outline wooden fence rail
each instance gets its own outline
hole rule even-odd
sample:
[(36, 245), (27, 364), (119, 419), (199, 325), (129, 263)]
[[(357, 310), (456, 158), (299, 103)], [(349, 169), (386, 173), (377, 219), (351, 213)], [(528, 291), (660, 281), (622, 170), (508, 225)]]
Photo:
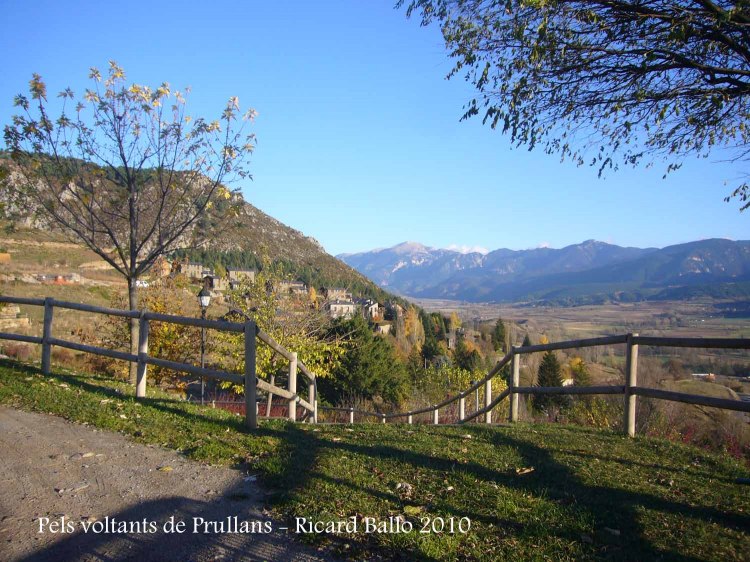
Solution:
[[(244, 386), (246, 427), (257, 428), (258, 411), (257, 388), (271, 396), (275, 395), (287, 400), (289, 404), (289, 419), (296, 419), (297, 403), (309, 412), (308, 419), (317, 423), (317, 379), (314, 373), (301, 363), (294, 352), (290, 352), (257, 327), (254, 321), (248, 318), (244, 323), (176, 316), (143, 311), (133, 311), (94, 306), (86, 304), (61, 301), (50, 298), (41, 299), (16, 297), (0, 295), (0, 303), (44, 307), (43, 335), (39, 337), (0, 332), (1, 339), (42, 345), (42, 372), (49, 375), (51, 367), (51, 348), (55, 346), (130, 362), (137, 363), (136, 398), (146, 397), (147, 366), (152, 365)], [(232, 373), (154, 357), (148, 354), (150, 322), (162, 322), (243, 334), (245, 367), (244, 373)], [(139, 320), (139, 338), (137, 354), (69, 341), (51, 336), (55, 308), (81, 311), (125, 318), (133, 318)], [(290, 361), (288, 389), (283, 389), (256, 377), (256, 340), (259, 340)], [(298, 368), (309, 381), (307, 401), (296, 392), (296, 375)]]
[[(246, 425), (252, 428), (257, 427), (257, 388), (270, 396), (278, 396), (288, 402), (289, 420), (296, 420), (297, 405), (303, 406), (310, 421), (317, 422), (318, 410), (347, 413), (349, 423), (354, 423), (355, 415), (374, 418), (384, 423), (390, 419), (405, 418), (410, 425), (419, 414), (431, 414), (432, 423), (439, 424), (439, 411), (458, 401), (458, 423), (465, 423), (484, 415), (484, 423), (492, 423), (492, 410), (506, 398), (510, 399), (509, 422), (518, 421), (520, 395), (607, 395), (620, 394), (624, 396), (624, 429), (629, 436), (635, 436), (636, 397), (640, 396), (750, 413), (750, 402), (703, 396), (637, 386), (638, 346), (726, 349), (750, 349), (750, 338), (697, 338), (653, 337), (628, 334), (550, 343), (521, 347), (515, 346), (482, 378), (464, 390), (436, 404), (413, 410), (386, 414), (353, 408), (318, 406), (317, 393), (317, 378), (292, 351), (286, 349), (257, 327), (251, 319), (241, 323), (183, 317), (140, 311), (121, 310), (55, 300), (0, 296), (0, 303), (43, 306), (45, 311), (42, 337), (0, 332), (0, 339), (4, 339), (42, 345), (42, 371), (49, 374), (51, 346), (56, 346), (138, 363), (137, 397), (145, 396), (147, 364), (244, 385), (246, 406)], [(626, 346), (625, 384), (608, 386), (520, 387), (520, 356), (527, 354), (558, 350), (622, 344)], [(219, 371), (153, 357), (148, 354), (149, 322), (164, 322), (240, 333), (244, 334), (245, 370), (243, 374)], [(140, 325), (139, 349), (137, 354), (91, 346), (52, 337), (51, 332), (55, 308), (69, 309), (137, 319)], [(269, 382), (257, 379), (255, 361), (257, 339), (289, 361), (288, 389), (282, 389)], [(509, 363), (511, 367), (507, 389), (492, 398), (492, 381)], [(466, 398), (484, 386), (484, 406), (469, 415), (466, 411)], [(297, 392), (297, 373), (302, 373), (308, 380), (306, 401)]]
[[(750, 338), (692, 338), (646, 337), (633, 334), (611, 336), (559, 342), (529, 346), (515, 346), (482, 378), (463, 391), (436, 404), (414, 410), (386, 414), (346, 408), (320, 408), (324, 410), (350, 412), (349, 423), (354, 423), (354, 414), (376, 417), (385, 423), (387, 419), (406, 418), (411, 425), (414, 416), (431, 413), (434, 425), (439, 422), (439, 410), (458, 400), (458, 424), (466, 423), (484, 415), (484, 423), (492, 423), (492, 410), (506, 398), (510, 398), (509, 422), (518, 422), (519, 395), (624, 395), (624, 431), (631, 437), (635, 435), (635, 421), (637, 397), (641, 396), (750, 413), (750, 403), (737, 400), (710, 397), (637, 386), (638, 346), (711, 348), (716, 349), (750, 349)], [(625, 385), (594, 386), (528, 387), (520, 386), (520, 356), (527, 354), (557, 350), (613, 345), (626, 344)], [(493, 399), (491, 382), (509, 362), (511, 366), (507, 389)], [(483, 407), (470, 414), (466, 413), (465, 398), (483, 385), (485, 389)]]

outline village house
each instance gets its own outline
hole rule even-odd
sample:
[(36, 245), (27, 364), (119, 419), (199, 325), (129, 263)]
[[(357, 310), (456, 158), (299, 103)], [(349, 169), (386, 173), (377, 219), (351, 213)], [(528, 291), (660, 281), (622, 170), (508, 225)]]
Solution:
[(328, 303), (327, 306), (331, 318), (348, 318), (352, 316), (356, 313), (356, 304), (350, 300), (335, 300)]
[(455, 349), (457, 341), (457, 335), (455, 331), (451, 331), (446, 334), (446, 339), (447, 349), (451, 350)]
[(186, 262), (178, 263), (177, 272), (184, 275), (192, 280), (194, 279), (198, 280), (203, 279), (207, 276), (213, 275), (213, 272), (202, 264)]
[(210, 291), (221, 292), (226, 291), (229, 287), (229, 283), (228, 279), (214, 275), (205, 275), (203, 278), (203, 283), (205, 288)]
[(325, 297), (327, 300), (332, 302), (337, 300), (342, 301), (352, 301), (352, 296), (351, 292), (346, 289), (342, 288), (325, 288), (324, 291)]
[(278, 283), (277, 291), (282, 294), (306, 295), (308, 291), (308, 287), (305, 283), (298, 281), (282, 281)]
[(390, 302), (386, 304), (386, 310), (390, 316), (394, 319), (398, 319), (403, 317), (405, 311), (403, 307), (397, 303)]
[(77, 273), (64, 274), (54, 273), (44, 273), (42, 274), (35, 274), (35, 279), (41, 283), (52, 284), (80, 284), (84, 279)]
[(375, 331), (376, 333), (386, 335), (390, 334), (392, 328), (392, 324), (389, 322), (381, 322), (383, 323), (378, 323), (375, 327)]
[(26, 328), (30, 326), (30, 321), (27, 315), (21, 313), (19, 306), (12, 304), (6, 304), (0, 308), (0, 330), (8, 330), (18, 328)]
[(227, 274), (230, 284), (233, 282), (238, 282), (244, 279), (248, 279), (251, 284), (255, 282), (256, 271), (249, 269), (243, 269), (227, 268)]
[(357, 299), (356, 303), (361, 307), (364, 317), (371, 320), (377, 320), (380, 316), (380, 307), (378, 303), (372, 299)]

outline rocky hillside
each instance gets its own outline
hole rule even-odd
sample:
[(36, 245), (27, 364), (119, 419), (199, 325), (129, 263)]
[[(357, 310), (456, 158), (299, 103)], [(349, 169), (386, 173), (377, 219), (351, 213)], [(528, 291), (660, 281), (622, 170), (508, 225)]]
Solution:
[(381, 301), (394, 298), (375, 284), (364, 275), (328, 253), (314, 238), (306, 236), (301, 232), (286, 225), (240, 198), (239, 214), (221, 230), (221, 234), (215, 237), (203, 248), (177, 253), (211, 266), (260, 267), (264, 258), (279, 263), (289, 277), (301, 280), (314, 287), (329, 286), (340, 286), (350, 289), (353, 293), (376, 298)]
[[(241, 195), (235, 195), (231, 203), (236, 212), (230, 218), (220, 221), (214, 216), (208, 216), (204, 219), (212, 223), (211, 232), (218, 232), (199, 248), (179, 251), (175, 254), (179, 257), (187, 257), (211, 267), (259, 267), (266, 260), (280, 264), (285, 274), (291, 279), (299, 279), (314, 287), (338, 286), (350, 289), (353, 293), (374, 298), (382, 302), (394, 298), (363, 275), (341, 261), (328, 254), (316, 240), (280, 222), (244, 200)], [(64, 240), (54, 225), (39, 219), (32, 208), (20, 208), (14, 190), (12, 175), (5, 174), (0, 183), (0, 210), (13, 217), (14, 225), (24, 230), (24, 238), (34, 240), (34, 231), (52, 234), (55, 240)], [(0, 173), (12, 166), (8, 158), (0, 158)]]

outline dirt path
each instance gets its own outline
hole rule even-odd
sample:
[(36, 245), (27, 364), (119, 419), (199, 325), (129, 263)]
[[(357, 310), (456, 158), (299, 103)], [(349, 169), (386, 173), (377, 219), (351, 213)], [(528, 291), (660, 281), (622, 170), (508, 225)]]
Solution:
[[(134, 444), (121, 435), (71, 423), (60, 418), (0, 407), (0, 560), (105, 560), (110, 561), (131, 560), (327, 560), (327, 555), (299, 543), (263, 512), (263, 491), (249, 478), (233, 469), (211, 467), (187, 460), (179, 454), (156, 447)], [(196, 518), (227, 525), (245, 523), (271, 531), (266, 533), (193, 532)], [(185, 533), (164, 533), (163, 526), (172, 517), (185, 523)], [(136, 522), (142, 526), (141, 532), (121, 532), (120, 525), (129, 525)], [(62, 523), (75, 527), (73, 533), (51, 532)], [(82, 522), (93, 523), (88, 533), (82, 532)], [(109, 532), (93, 532), (107, 523)], [(153, 534), (147, 526), (150, 522), (158, 528)], [(203, 526), (201, 531), (218, 529)]]

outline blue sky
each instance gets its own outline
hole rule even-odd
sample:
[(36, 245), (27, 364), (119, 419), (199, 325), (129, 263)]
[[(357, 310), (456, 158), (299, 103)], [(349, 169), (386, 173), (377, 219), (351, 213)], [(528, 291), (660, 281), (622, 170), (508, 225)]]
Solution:
[(366, 250), (412, 240), (436, 247), (458, 246), (519, 249), (547, 245), (558, 247), (592, 238), (622, 245), (661, 246), (709, 237), (750, 239), (750, 211), (740, 214), (737, 202), (722, 202), (743, 167), (718, 163), (718, 158), (687, 161), (682, 169), (662, 181), (662, 167), (620, 171), (600, 180), (593, 168), (579, 168), (537, 151), (511, 148), (508, 138), (481, 125), (480, 121), (459, 122), (463, 104), (472, 97), (472, 88), (460, 79), (444, 80), (451, 67), (438, 28), (423, 28), (392, 7), (394, 1), (154, 2), (67, 2), (0, 0), (4, 23), (0, 41), (3, 75), (0, 85), (0, 122), (7, 123), (13, 113), (12, 96), (25, 90), (32, 72), (41, 73), (52, 93), (69, 86), (80, 93), (86, 85), (89, 66), (105, 68), (109, 59), (117, 60), (133, 82), (155, 86), (166, 80), (175, 87), (192, 86), (187, 108), (192, 116), (216, 117), (230, 95), (238, 96), (243, 107), (254, 107), (259, 113), (254, 129), (259, 141), (250, 166), (255, 180), (240, 185), (247, 199), (268, 214), (320, 241), (333, 254)]

